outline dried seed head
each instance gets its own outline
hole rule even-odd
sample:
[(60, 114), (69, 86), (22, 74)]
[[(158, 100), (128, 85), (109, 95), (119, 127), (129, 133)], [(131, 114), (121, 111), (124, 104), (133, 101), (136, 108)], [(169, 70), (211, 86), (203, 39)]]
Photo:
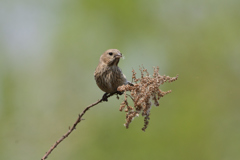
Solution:
[[(143, 66), (139, 68), (139, 69), (141, 73), (141, 78), (137, 79), (136, 77), (136, 73), (134, 69), (132, 71), (132, 79), (135, 83), (134, 86), (127, 85), (123, 85), (118, 87), (118, 91), (124, 92), (124, 100), (120, 105), (120, 109), (118, 110), (122, 111), (125, 107), (126, 109), (123, 111), (127, 112), (126, 115), (126, 122), (124, 125), (127, 129), (134, 118), (135, 117), (140, 115), (138, 114), (142, 114), (143, 117), (144, 115), (144, 126), (142, 129), (144, 132), (148, 126), (150, 117), (151, 101), (152, 100), (153, 101), (155, 106), (159, 106), (159, 102), (160, 98), (169, 93), (171, 93), (171, 90), (165, 92), (159, 89), (160, 85), (165, 84), (163, 83), (168, 82), (170, 83), (178, 79), (178, 75), (175, 77), (164, 76), (166, 75), (161, 76), (158, 72), (159, 72), (159, 67), (152, 67), (154, 68), (154, 72), (152, 76), (150, 76), (148, 71)], [(127, 99), (128, 97), (126, 93), (127, 91), (131, 91), (131, 96), (130, 96), (134, 103), (133, 107), (129, 106), (128, 103)]]

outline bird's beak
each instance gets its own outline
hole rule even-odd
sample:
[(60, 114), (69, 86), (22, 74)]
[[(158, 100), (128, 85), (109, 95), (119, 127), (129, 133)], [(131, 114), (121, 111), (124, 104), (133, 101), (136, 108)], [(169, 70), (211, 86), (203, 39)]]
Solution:
[(116, 58), (121, 58), (122, 57), (122, 53), (119, 53), (114, 56)]

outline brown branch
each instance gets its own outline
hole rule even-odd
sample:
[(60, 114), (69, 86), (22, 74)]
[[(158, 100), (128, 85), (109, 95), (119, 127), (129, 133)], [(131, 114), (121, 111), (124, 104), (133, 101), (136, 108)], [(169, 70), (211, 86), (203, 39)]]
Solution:
[[(103, 98), (85, 108), (82, 112), (83, 113), (79, 114), (77, 119), (71, 128), (70, 127), (67, 133), (66, 133), (57, 141), (55, 143), (46, 153), (41, 159), (42, 160), (48, 159), (47, 158), (56, 147), (66, 138), (76, 129), (77, 124), (81, 122), (81, 120), (83, 120), (82, 118), (86, 112), (87, 111), (92, 107), (103, 101)], [(112, 93), (112, 94), (107, 95), (107, 99), (108, 98), (115, 94), (116, 93)]]

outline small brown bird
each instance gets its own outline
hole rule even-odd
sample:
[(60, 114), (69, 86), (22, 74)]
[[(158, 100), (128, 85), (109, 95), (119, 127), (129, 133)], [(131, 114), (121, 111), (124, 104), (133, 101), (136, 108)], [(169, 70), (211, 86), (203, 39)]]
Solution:
[(118, 66), (119, 61), (122, 56), (122, 55), (119, 50), (115, 49), (109, 49), (102, 54), (100, 58), (99, 63), (95, 71), (94, 75), (96, 82), (98, 86), (102, 91), (106, 92), (103, 96), (103, 101), (107, 101), (107, 96), (110, 92), (110, 94), (115, 93), (121, 94), (121, 93), (117, 91), (117, 88), (122, 85), (130, 84), (130, 82), (128, 82), (125, 76), (122, 72), (121, 70)]

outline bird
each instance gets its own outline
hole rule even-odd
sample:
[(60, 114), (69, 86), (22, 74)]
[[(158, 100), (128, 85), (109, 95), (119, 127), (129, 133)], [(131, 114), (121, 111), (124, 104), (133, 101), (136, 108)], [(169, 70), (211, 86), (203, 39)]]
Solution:
[(105, 101), (109, 101), (107, 99), (107, 95), (116, 93), (120, 95), (122, 94), (121, 92), (117, 91), (117, 88), (120, 86), (130, 84), (131, 86), (131, 83), (127, 81), (126, 77), (118, 66), (119, 61), (122, 56), (122, 53), (117, 49), (108, 49), (100, 56), (99, 63), (94, 73), (94, 76), (97, 86), (105, 93), (102, 98), (104, 102)]

